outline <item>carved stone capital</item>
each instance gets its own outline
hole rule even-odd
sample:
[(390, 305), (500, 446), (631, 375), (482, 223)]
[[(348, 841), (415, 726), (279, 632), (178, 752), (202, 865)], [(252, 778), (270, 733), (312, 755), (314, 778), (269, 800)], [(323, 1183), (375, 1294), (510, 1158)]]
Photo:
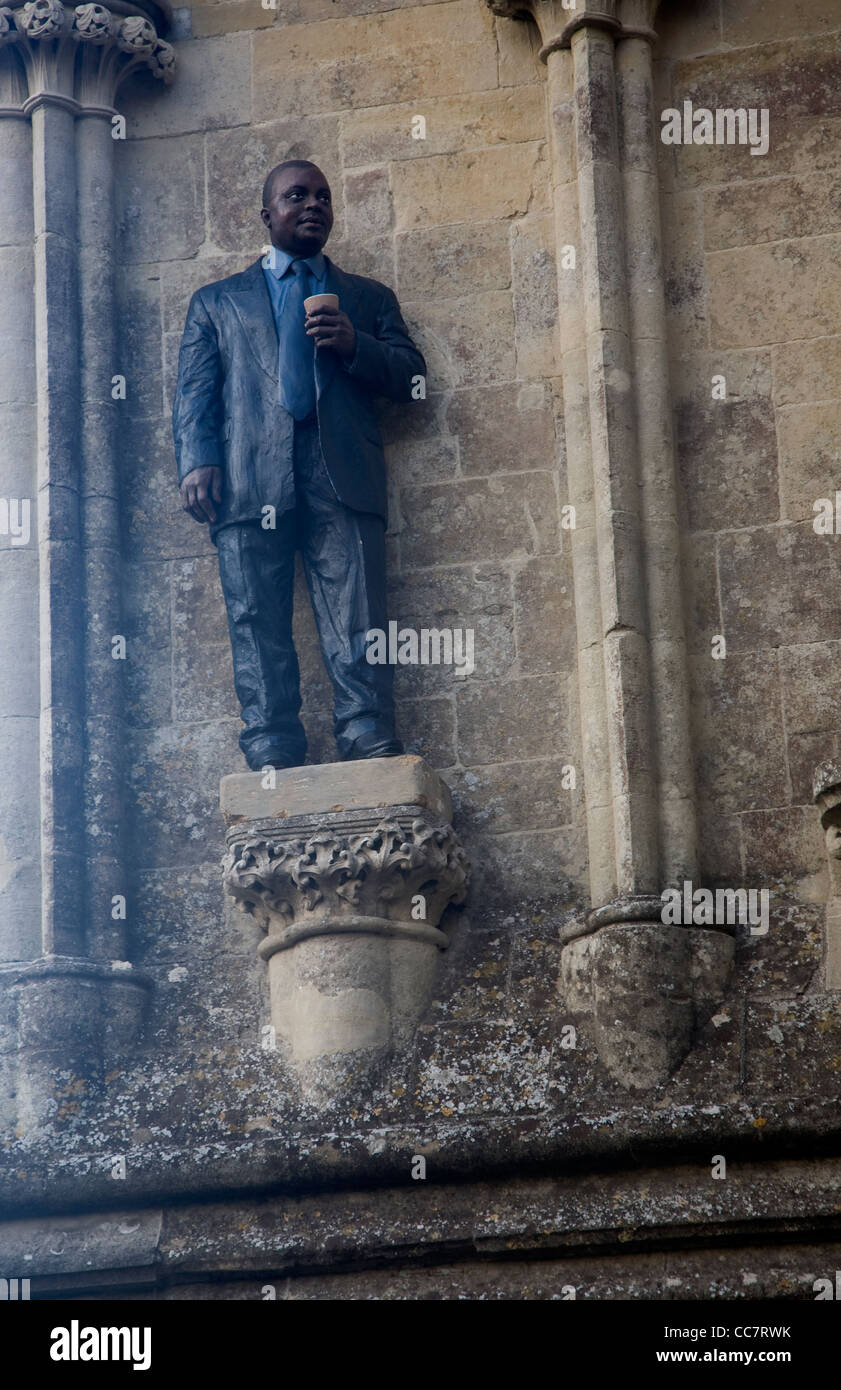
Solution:
[[(22, 106), (27, 113), (46, 100), (78, 112), (90, 107), (105, 109), (112, 107), (118, 87), (135, 69), (146, 68), (165, 85), (175, 77), (176, 58), (174, 49), (160, 35), (148, 13), (124, 13), (128, 6), (107, 6), (91, 2), (72, 7), (59, 0), (28, 0), (24, 4), (12, 3), (0, 8), (0, 65), (11, 65), (22, 72), (27, 94)], [(138, 4), (137, 10), (153, 8)]]
[(540, 52), (541, 59), (545, 62), (549, 53), (562, 48), (569, 48), (572, 35), (577, 29), (590, 25), (618, 31), (621, 26), (615, 15), (615, 0), (603, 0), (593, 5), (587, 0), (578, 0), (574, 5), (563, 0), (484, 0), (492, 12), (502, 17), (516, 19), (533, 18), (539, 30), (542, 46)]
[(484, 0), (493, 13), (504, 18), (535, 21), (541, 37), (540, 58), (544, 63), (552, 52), (570, 48), (575, 33), (586, 28), (605, 30), (617, 38), (642, 37), (649, 42), (656, 42), (656, 34), (647, 21), (654, 8), (650, 0), (620, 0), (619, 15), (615, 0), (577, 0), (574, 4), (564, 0)]
[[(428, 941), (445, 948), (448, 939), (437, 927), (446, 906), (463, 904), (469, 872), (466, 859), (451, 826), (430, 824), (419, 817), (402, 826), (399, 819), (380, 820), (371, 830), (353, 833), (354, 816), (348, 828), (335, 822), (327, 829), (310, 835), (296, 835), (274, 821), (229, 832), (223, 879), (228, 893), (268, 931), (259, 953), (264, 960), (310, 936), (350, 930)], [(423, 919), (413, 916), (413, 901), (422, 899)]]
[(430, 1000), (439, 954), (449, 943), (439, 924), (447, 907), (463, 905), (470, 873), (466, 857), (451, 824), (449, 790), (420, 758), (405, 757), (276, 772), (276, 785), (266, 790), (259, 772), (222, 779), (222, 806), (229, 823), (222, 878), (228, 894), (266, 933), (257, 951), (269, 968), (272, 1024), (308, 1099), (321, 1104), (351, 1083), (347, 1080), (407, 1046)]

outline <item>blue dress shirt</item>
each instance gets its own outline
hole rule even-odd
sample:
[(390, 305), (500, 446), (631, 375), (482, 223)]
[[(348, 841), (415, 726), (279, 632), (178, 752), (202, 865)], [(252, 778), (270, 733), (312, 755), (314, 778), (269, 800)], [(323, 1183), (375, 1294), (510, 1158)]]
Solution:
[[(278, 326), (292, 279), (286, 273), (293, 260), (299, 260), (309, 268), (313, 284), (312, 294), (326, 292), (327, 280), (327, 262), (321, 250), (309, 258), (295, 257), (272, 245), (262, 262), (262, 266), (268, 287), (276, 326)], [(341, 366), (347, 372), (352, 374), (358, 355), (358, 342), (353, 357), (348, 361), (341, 359)]]

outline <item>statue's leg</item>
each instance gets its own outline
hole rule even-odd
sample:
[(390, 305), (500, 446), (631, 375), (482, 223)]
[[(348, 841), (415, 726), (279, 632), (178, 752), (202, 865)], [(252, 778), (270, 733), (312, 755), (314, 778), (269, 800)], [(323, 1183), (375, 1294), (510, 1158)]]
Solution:
[(353, 511), (338, 502), (317, 447), (310, 448), (304, 458), (302, 448), (296, 448), (296, 485), (300, 526), (299, 543), (325, 665), (334, 690), (334, 731), (341, 758), (357, 756), (356, 741), (362, 739), (364, 747), (387, 754), (402, 752), (394, 734), (393, 667), (367, 662), (368, 632), (372, 629), (387, 630), (385, 524), (379, 516)]
[(276, 528), (264, 530), (258, 521), (222, 527), (216, 535), (221, 581), (226, 603), (234, 666), (235, 685), (245, 726), (238, 740), (250, 767), (258, 769), (268, 764), (294, 766), (305, 763), (306, 736), (298, 714), (301, 706), (298, 663), (292, 640), (292, 621), (296, 524), (293, 510), (276, 518)]

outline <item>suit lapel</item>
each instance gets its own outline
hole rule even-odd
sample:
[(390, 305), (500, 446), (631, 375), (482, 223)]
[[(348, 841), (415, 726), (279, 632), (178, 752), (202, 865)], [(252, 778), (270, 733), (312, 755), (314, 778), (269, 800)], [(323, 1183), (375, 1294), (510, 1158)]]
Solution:
[(278, 339), (270, 297), (260, 259), (243, 273), (241, 287), (225, 292), (243, 328), (250, 348), (260, 366), (276, 383), (278, 374)]

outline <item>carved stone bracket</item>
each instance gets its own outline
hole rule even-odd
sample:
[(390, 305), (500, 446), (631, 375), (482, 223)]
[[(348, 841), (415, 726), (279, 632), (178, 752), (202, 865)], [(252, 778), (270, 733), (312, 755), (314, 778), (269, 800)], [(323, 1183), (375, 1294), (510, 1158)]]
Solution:
[[(334, 820), (331, 830), (304, 837), (279, 838), (276, 821), (229, 833), (223, 878), (228, 891), (268, 932), (259, 952), (264, 961), (308, 937), (342, 930), (428, 941), (445, 949), (449, 941), (436, 925), (447, 905), (463, 905), (468, 877), (467, 861), (451, 827), (414, 818), (405, 829), (397, 819), (381, 820), (370, 832), (350, 833)], [(422, 899), (423, 920), (412, 919), (412, 903)]]
[(446, 908), (464, 904), (469, 876), (469, 864), (450, 823), (451, 807), (448, 789), (418, 757), (408, 757), (277, 772), (275, 788), (264, 792), (261, 774), (243, 774), (222, 779), (222, 804), (229, 826), (222, 878), (227, 892), (267, 933), (258, 950), (269, 969), (272, 1024), (307, 1097), (317, 1103), (328, 1101), (355, 1076), (408, 1045), (431, 997), (438, 957), (449, 941), (439, 924)]
[(562, 981), (569, 1011), (587, 1016), (602, 1063), (616, 1080), (631, 1089), (647, 1089), (663, 1084), (689, 1053), (697, 1029), (706, 1021), (724, 996), (734, 957), (734, 939), (724, 930), (664, 925), (660, 920), (640, 920), (637, 903), (631, 903), (623, 921), (614, 912), (608, 925), (594, 926), (591, 913), (585, 932), (577, 937), (568, 934), (562, 952)]

